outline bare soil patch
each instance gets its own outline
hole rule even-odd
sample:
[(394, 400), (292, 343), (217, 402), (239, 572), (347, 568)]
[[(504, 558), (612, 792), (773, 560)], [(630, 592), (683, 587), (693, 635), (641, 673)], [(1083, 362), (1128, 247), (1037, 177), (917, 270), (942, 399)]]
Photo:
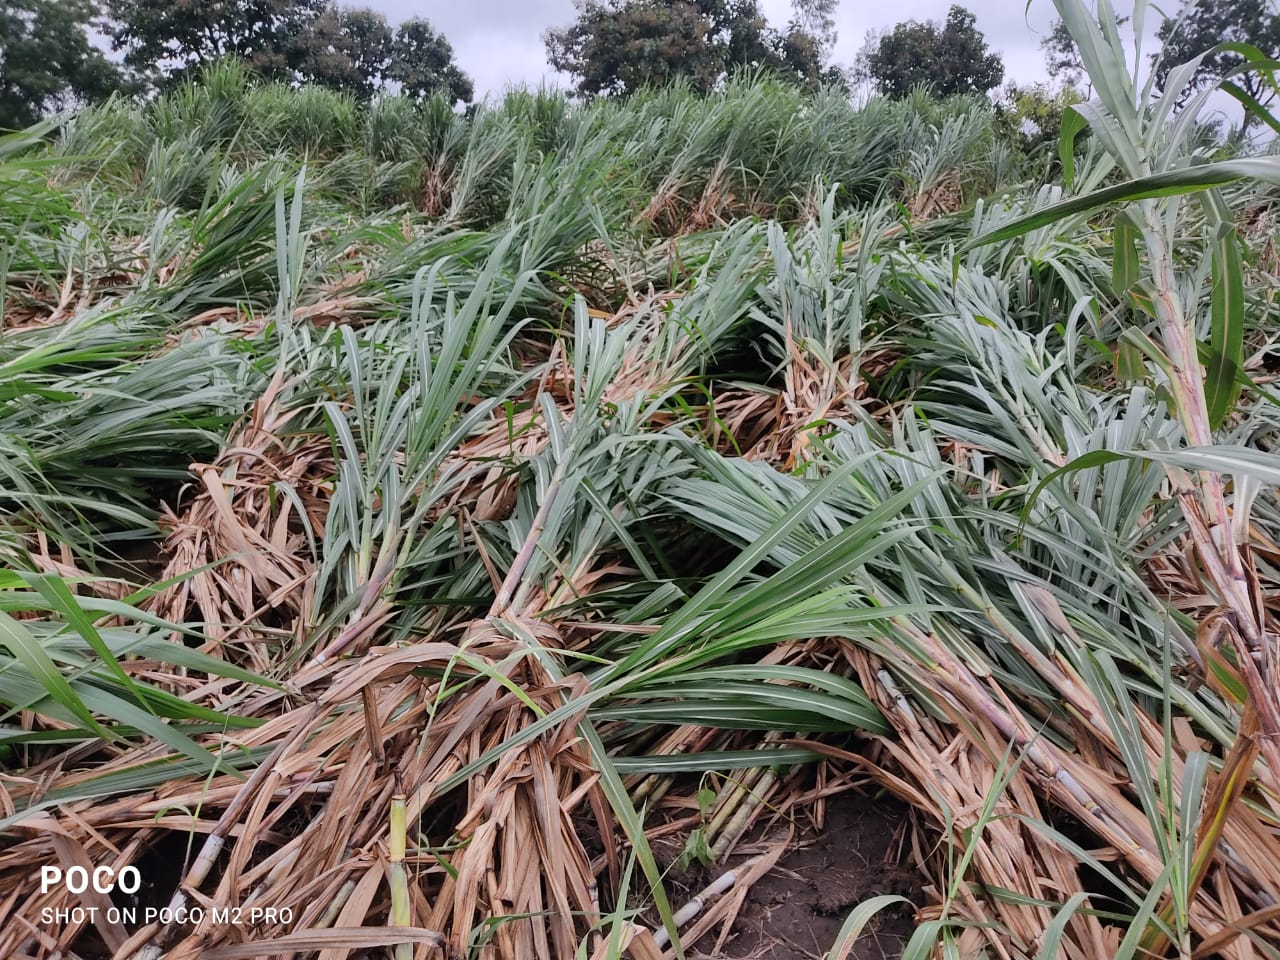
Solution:
[[(732, 932), (718, 952), (714, 952), (715, 933), (708, 933), (688, 954), (700, 960), (817, 960), (831, 949), (849, 912), (862, 901), (881, 894), (899, 894), (918, 906), (924, 903), (923, 879), (910, 860), (910, 844), (904, 841), (908, 809), (892, 797), (869, 797), (847, 792), (827, 799), (822, 828), (800, 825), (795, 841), (768, 873), (753, 885), (733, 923)], [(897, 960), (914, 928), (914, 908), (898, 904), (878, 913), (863, 931), (849, 957), (859, 960)], [(705, 881), (718, 871), (706, 871)]]
[[(864, 899), (883, 894), (899, 894), (920, 905), (922, 877), (911, 865), (898, 862), (907, 851), (901, 841), (908, 811), (895, 800), (846, 793), (828, 800), (823, 831), (803, 837), (751, 890), (736, 923), (738, 934), (728, 943), (722, 956), (727, 960), (768, 957), (774, 960), (813, 960), (831, 948), (849, 911)], [(914, 926), (912, 908), (900, 905), (878, 914), (864, 931), (850, 956), (862, 960), (898, 959)]]

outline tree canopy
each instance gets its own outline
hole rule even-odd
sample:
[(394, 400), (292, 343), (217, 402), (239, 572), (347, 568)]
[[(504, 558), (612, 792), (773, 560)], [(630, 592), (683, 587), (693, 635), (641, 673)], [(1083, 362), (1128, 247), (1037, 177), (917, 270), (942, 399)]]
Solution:
[[(1164, 19), (1156, 35), (1164, 47), (1154, 60), (1157, 79), (1163, 85), (1171, 69), (1190, 60), (1224, 42), (1244, 42), (1258, 47), (1273, 59), (1280, 53), (1280, 16), (1275, 7), (1256, 0), (1197, 0), (1186, 4), (1178, 16)], [(1244, 62), (1240, 54), (1229, 51), (1220, 51), (1205, 58), (1196, 69), (1183, 99), (1194, 91), (1220, 79), (1230, 70)], [(1251, 96), (1264, 102), (1270, 99), (1271, 87), (1256, 73), (1241, 73), (1230, 79)], [(1246, 111), (1246, 126), (1253, 117)]]
[(900, 23), (889, 32), (871, 40), (861, 56), (861, 73), (874, 82), (881, 92), (892, 97), (903, 97), (916, 85), (927, 84), (940, 96), (971, 92), (984, 93), (999, 85), (1005, 73), (1001, 58), (989, 49), (984, 36), (976, 27), (974, 14), (959, 5), (951, 5), (945, 23), (910, 21)]
[(566, 28), (549, 30), (544, 36), (550, 66), (575, 77), (577, 94), (584, 96), (628, 94), (645, 85), (660, 86), (682, 77), (699, 91), (709, 90), (735, 67), (756, 65), (770, 68), (810, 85), (837, 78), (838, 73), (825, 64), (835, 37), (832, 15), (835, 0), (798, 0), (794, 16), (785, 33), (770, 28), (755, 0), (577, 0), (579, 18)]
[(1040, 47), (1045, 53), (1046, 69), (1051, 79), (1073, 87), (1079, 84), (1084, 74), (1084, 67), (1077, 46), (1064, 21), (1056, 18), (1049, 33), (1040, 42)]
[(98, 11), (92, 0), (7, 0), (0, 8), (0, 129), (19, 129), (34, 123), (45, 113), (73, 100), (93, 100), (107, 95), (122, 84), (120, 72), (90, 42), (87, 31)]
[(474, 96), (471, 81), (454, 63), (452, 46), (425, 19), (409, 19), (393, 30), (384, 15), (366, 7), (342, 7), (317, 0), (222, 0), (216, 3), (176, 3), (171, 0), (109, 0), (113, 23), (111, 34), (115, 49), (125, 51), (125, 63), (162, 82), (177, 78), (192, 69), (229, 57), (240, 59), (265, 77), (323, 85), (364, 99), (397, 83), (406, 94), (418, 98), (439, 91), (466, 102)]
[(1051, 166), (1057, 164), (1057, 149), (1063, 120), (1067, 109), (1084, 100), (1083, 95), (1076, 87), (1069, 85), (1055, 87), (1042, 83), (1025, 85), (1009, 82), (1004, 88), (995, 110), (996, 121), (1007, 141), (1019, 148), (1024, 155), (1048, 151)]
[(298, 39), (324, 9), (320, 0), (222, 0), (218, 2), (175, 2), (171, 0), (108, 0), (113, 48), (124, 51), (124, 63), (140, 72), (172, 77), (228, 57), (242, 60), (264, 75), (284, 77), (294, 65), (291, 56)]
[(389, 64), (392, 33), (384, 16), (366, 8), (348, 8), (328, 7), (297, 35), (293, 49), (293, 57), (300, 79), (363, 97), (369, 97), (383, 85)]
[(389, 78), (400, 85), (401, 92), (415, 99), (420, 99), (437, 91), (447, 93), (456, 101), (470, 102), (474, 96), (473, 81), (455, 64), (452, 46), (442, 34), (435, 33), (425, 19), (416, 18), (405, 21), (398, 27), (392, 45), (387, 73)]

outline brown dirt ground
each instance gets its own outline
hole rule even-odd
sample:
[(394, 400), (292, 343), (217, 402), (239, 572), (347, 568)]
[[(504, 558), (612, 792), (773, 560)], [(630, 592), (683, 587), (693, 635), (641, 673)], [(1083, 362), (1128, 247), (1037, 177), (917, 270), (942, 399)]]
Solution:
[[(824, 829), (801, 834), (772, 870), (753, 886), (734, 924), (734, 932), (719, 953), (690, 953), (705, 960), (816, 960), (832, 947), (849, 911), (860, 902), (879, 894), (899, 894), (918, 905), (923, 902), (920, 874), (909, 864), (898, 862), (906, 854), (901, 839), (907, 810), (894, 800), (846, 793), (827, 799)], [(849, 957), (859, 960), (897, 960), (914, 927), (912, 907), (900, 904), (879, 913), (864, 929)], [(700, 945), (710, 950), (715, 938), (709, 934)]]
[[(907, 809), (892, 798), (872, 798), (849, 791), (826, 799), (823, 829), (797, 829), (797, 837), (771, 870), (750, 889), (721, 952), (711, 953), (718, 932), (714, 930), (686, 953), (693, 960), (816, 960), (831, 948), (849, 911), (860, 902), (883, 893), (900, 894), (918, 905), (923, 903), (920, 872), (904, 861), (911, 845), (903, 843)], [(143, 874), (151, 881), (135, 897), (113, 894), (118, 906), (163, 906), (180, 876), (187, 853), (185, 836), (177, 833), (144, 856)], [(897, 960), (914, 927), (912, 907), (899, 905), (881, 912), (869, 922), (849, 956), (854, 960)], [(677, 906), (732, 864), (693, 869), (683, 876), (669, 876), (670, 893)], [(111, 956), (90, 925), (73, 946), (79, 957), (104, 958)]]

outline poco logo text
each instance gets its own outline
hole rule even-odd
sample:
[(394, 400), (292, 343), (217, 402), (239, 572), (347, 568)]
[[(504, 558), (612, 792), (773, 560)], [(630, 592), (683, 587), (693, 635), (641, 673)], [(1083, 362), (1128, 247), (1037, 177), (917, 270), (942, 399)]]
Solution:
[(140, 888), (141, 878), (138, 869), (133, 866), (125, 866), (117, 875), (113, 868), (106, 866), (99, 866), (90, 871), (80, 866), (73, 866), (64, 873), (58, 866), (42, 866), (41, 871), (41, 892), (46, 893), (53, 888), (60, 887), (77, 894), (85, 892), (91, 886), (98, 893), (110, 893), (117, 889), (125, 893), (134, 893)]

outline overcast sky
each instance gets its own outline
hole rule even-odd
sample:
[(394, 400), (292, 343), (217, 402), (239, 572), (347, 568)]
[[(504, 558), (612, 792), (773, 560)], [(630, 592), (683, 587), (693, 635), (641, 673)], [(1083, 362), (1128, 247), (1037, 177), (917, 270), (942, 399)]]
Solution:
[[(548, 27), (568, 25), (576, 18), (572, 0), (360, 0), (383, 12), (393, 25), (411, 16), (423, 16), (452, 43), (460, 66), (475, 80), (478, 96), (500, 92), (509, 84), (569, 86), (567, 79), (548, 69), (542, 35)], [(1045, 79), (1044, 60), (1039, 44), (1055, 15), (1051, 0), (1032, 0), (1030, 11), (1024, 14), (1025, 0), (960, 0), (973, 13), (991, 48), (1003, 57), (1007, 78), (1023, 83)], [(909, 19), (943, 21), (952, 0), (840, 0), (835, 16), (838, 35), (834, 61), (843, 67), (852, 63), (869, 30), (882, 30)], [(774, 27), (783, 27), (791, 16), (790, 0), (759, 0), (762, 9)], [(1130, 5), (1119, 1), (1115, 5), (1122, 12)]]

